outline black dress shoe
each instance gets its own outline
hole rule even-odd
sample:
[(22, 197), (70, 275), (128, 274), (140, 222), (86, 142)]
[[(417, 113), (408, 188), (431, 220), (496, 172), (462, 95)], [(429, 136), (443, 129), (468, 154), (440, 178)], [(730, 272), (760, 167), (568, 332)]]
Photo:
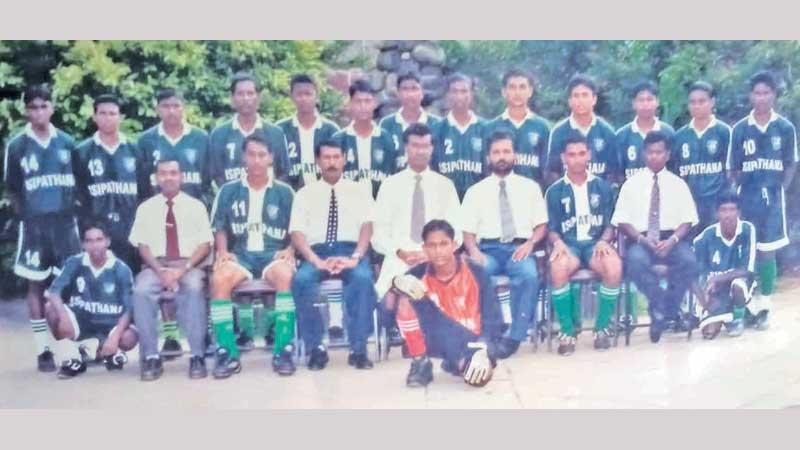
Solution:
[(659, 342), (664, 329), (664, 325), (662, 321), (653, 320), (649, 328), (649, 336), (652, 343), (657, 343)]
[(370, 361), (365, 353), (350, 353), (348, 357), (348, 364), (358, 369), (372, 369), (374, 364)]
[(161, 358), (150, 358), (142, 361), (141, 366), (141, 381), (152, 381), (156, 380), (162, 376), (163, 372), (163, 364)]
[(183, 353), (183, 350), (180, 342), (172, 338), (166, 338), (162, 347), (160, 354), (164, 359), (169, 360), (175, 359), (181, 357)]
[(296, 369), (293, 359), (293, 346), (288, 345), (277, 354), (273, 356), (272, 367), (275, 372), (282, 376), (289, 376), (295, 373)]
[(39, 371), (44, 372), (52, 372), (56, 370), (56, 366), (54, 360), (54, 356), (52, 352), (48, 349), (37, 356), (37, 367)]
[(497, 350), (496, 357), (500, 359), (505, 359), (513, 355), (518, 349), (520, 345), (520, 341), (503, 337), (497, 344)]
[(328, 362), (329, 358), (327, 353), (324, 347), (320, 346), (312, 349), (311, 351), (308, 363), (308, 370), (320, 370), (324, 369)]
[(192, 356), (190, 359), (189, 377), (192, 379), (196, 379), (203, 378), (207, 377), (207, 370), (205, 360), (202, 356)]
[(406, 381), (407, 387), (425, 387), (433, 380), (432, 363), (426, 355), (422, 357), (413, 359), (410, 368)]

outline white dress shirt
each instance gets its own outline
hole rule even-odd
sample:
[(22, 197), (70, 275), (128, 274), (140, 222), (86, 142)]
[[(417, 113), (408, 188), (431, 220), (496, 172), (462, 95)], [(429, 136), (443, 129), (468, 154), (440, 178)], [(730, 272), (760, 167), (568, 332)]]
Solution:
[[(499, 183), (501, 178), (493, 174), (469, 188), (465, 195), (462, 207), (463, 231), (473, 233), (480, 239), (496, 239), (502, 237), (501, 217), (499, 203), (500, 187)], [(515, 238), (529, 239), (535, 227), (548, 221), (547, 209), (540, 187), (534, 180), (512, 173), (503, 178), (506, 182), (506, 190), (512, 212), (515, 230)]]
[(301, 188), (295, 196), (291, 214), (289, 232), (303, 232), (309, 245), (325, 243), (326, 239), (331, 195), (331, 190), (335, 190), (338, 212), (337, 242), (357, 242), (362, 225), (373, 220), (373, 207), (374, 201), (371, 194), (371, 186), (341, 178), (334, 186), (321, 179)]
[[(698, 224), (696, 206), (688, 186), (684, 180), (666, 169), (662, 169), (658, 174), (660, 208), (659, 217), (659, 223), (661, 231), (670, 231), (674, 230), (683, 223)], [(638, 232), (643, 233), (647, 231), (654, 172), (647, 168), (632, 176), (622, 185), (611, 222), (615, 227), (622, 223), (627, 223), (633, 226)]]
[[(180, 191), (173, 199), (173, 211), (178, 232), (178, 243), (181, 258), (189, 258), (199, 246), (206, 243), (213, 244), (213, 235), (207, 210), (202, 202)], [(167, 198), (161, 193), (143, 202), (137, 209), (129, 240), (132, 245), (146, 244), (156, 258), (166, 256), (166, 232)]]
[[(374, 232), (372, 242), (376, 251), (385, 255), (395, 255), (398, 250), (417, 251), (421, 250), (421, 244), (414, 242), (411, 238), (412, 205), (417, 173), (410, 168), (406, 168), (398, 173), (387, 178), (381, 185), (375, 206)], [(461, 243), (460, 221), (460, 205), (456, 190), (451, 180), (444, 176), (426, 168), (421, 174), (421, 186), (424, 194), (425, 214), (425, 223), (435, 219), (445, 219), (456, 229), (456, 241)]]

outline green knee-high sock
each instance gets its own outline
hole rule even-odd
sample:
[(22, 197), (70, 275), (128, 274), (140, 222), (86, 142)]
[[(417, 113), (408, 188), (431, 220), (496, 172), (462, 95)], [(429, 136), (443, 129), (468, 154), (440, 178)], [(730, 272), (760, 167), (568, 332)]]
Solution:
[(775, 259), (771, 259), (771, 260), (759, 262), (758, 267), (760, 290), (761, 294), (768, 296), (774, 292), (776, 277), (777, 279), (777, 264)]
[(553, 307), (557, 315), (562, 333), (572, 336), (575, 336), (575, 332), (573, 315), (572, 298), (569, 283), (559, 288), (552, 288), (552, 299)]
[(612, 288), (601, 284), (598, 295), (599, 306), (595, 324), (595, 330), (599, 330), (607, 328), (611, 317), (614, 312), (620, 291), (619, 287)]
[(238, 305), (238, 321), (240, 334), (245, 335), (251, 338), (255, 336), (255, 328), (253, 307), (252, 303), (246, 302)]
[(573, 321), (577, 329), (581, 328), (582, 324), (582, 303), (582, 294), (581, 296), (582, 289), (582, 285), (579, 283), (570, 283), (569, 287), (570, 287), (571, 296), (572, 314)]
[(232, 303), (230, 299), (213, 299), (211, 302), (211, 319), (216, 337), (217, 345), (226, 349), (231, 357), (238, 358), (240, 353), (236, 344), (234, 335)]
[(733, 319), (735, 320), (739, 319), (743, 319), (745, 315), (745, 311), (747, 309), (744, 307), (734, 307), (733, 310)]
[(171, 338), (176, 340), (180, 340), (180, 335), (178, 326), (177, 321), (166, 321), (162, 323), (161, 330), (163, 335), (165, 339), (167, 338)]
[(283, 292), (278, 292), (276, 296), (275, 319), (275, 343), (273, 349), (273, 353), (277, 355), (284, 350), (286, 346), (292, 344), (294, 339), (295, 317), (295, 307), (291, 293), (288, 290)]

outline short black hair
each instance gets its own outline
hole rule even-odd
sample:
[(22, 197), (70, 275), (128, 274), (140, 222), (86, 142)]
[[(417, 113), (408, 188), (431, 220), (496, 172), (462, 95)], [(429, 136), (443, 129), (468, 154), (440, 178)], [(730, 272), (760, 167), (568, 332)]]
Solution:
[(773, 74), (767, 71), (759, 71), (752, 76), (749, 80), (749, 84), (751, 92), (757, 84), (764, 84), (770, 88), (773, 92), (777, 92), (777, 82)]
[(157, 90), (156, 97), (157, 103), (160, 103), (165, 100), (173, 97), (177, 98), (183, 102), (183, 96), (181, 92), (177, 89), (172, 87), (165, 87)]
[(266, 138), (263, 133), (259, 130), (251, 134), (244, 139), (242, 145), (242, 151), (246, 153), (247, 147), (250, 143), (256, 143), (266, 147), (267, 150), (271, 155), (272, 151)]
[(317, 89), (317, 85), (315, 81), (312, 77), (304, 73), (296, 74), (291, 77), (290, 82), (290, 93), (294, 90), (295, 86), (299, 84), (309, 84), (313, 85), (315, 89)]
[(534, 87), (535, 81), (533, 75), (528, 72), (518, 68), (512, 68), (504, 73), (502, 80), (502, 86), (506, 87), (511, 78), (525, 78), (528, 82), (531, 87)]
[(52, 94), (50, 88), (47, 84), (42, 83), (28, 86), (25, 90), (23, 96), (23, 100), (25, 105), (30, 104), (33, 100), (38, 99), (48, 102), (51, 101)]
[(703, 81), (696, 81), (690, 85), (688, 91), (688, 95), (695, 91), (702, 91), (707, 93), (711, 99), (716, 97), (716, 93), (713, 87), (710, 83)]
[(360, 79), (352, 82), (349, 88), (349, 96), (352, 98), (355, 94), (360, 92), (369, 94), (374, 96), (375, 92), (367, 81), (362, 79)]
[(598, 90), (597, 85), (593, 79), (588, 76), (584, 74), (575, 74), (569, 81), (567, 87), (567, 92), (570, 96), (572, 92), (577, 86), (584, 86), (592, 91), (592, 92), (596, 97)]
[(174, 162), (178, 164), (179, 170), (180, 172), (181, 168), (181, 165), (179, 160), (173, 157), (163, 157), (158, 159), (155, 163), (154, 168), (154, 172), (157, 172), (158, 168), (160, 165)]
[(716, 203), (717, 209), (723, 205), (733, 203), (740, 209), (741, 201), (740, 196), (733, 191), (727, 191), (727, 190), (718, 194)]
[(423, 226), (422, 233), (422, 237), (423, 241), (427, 240), (428, 235), (433, 232), (437, 231), (441, 231), (445, 233), (453, 241), (455, 237), (455, 231), (452, 225), (448, 221), (439, 219), (435, 219), (430, 221)]
[(331, 147), (340, 149), (341, 153), (344, 154), (345, 152), (344, 148), (338, 140), (334, 139), (322, 139), (314, 149), (314, 154), (317, 159), (320, 156), (322, 147)]
[(648, 80), (637, 83), (634, 87), (631, 92), (631, 98), (637, 98), (638, 94), (645, 91), (650, 92), (653, 96), (658, 97), (658, 88), (654, 82)]
[(120, 105), (121, 107), (120, 100), (116, 95), (110, 94), (102, 94), (94, 98), (93, 107), (95, 112), (97, 112), (98, 106), (102, 104), (115, 104), (119, 109)]
[(660, 142), (664, 143), (667, 151), (670, 151), (669, 138), (667, 134), (662, 131), (658, 130), (653, 130), (648, 133), (645, 138), (642, 145), (645, 149), (649, 146), (656, 143)]
[(512, 143), (512, 147), (516, 152), (514, 141), (514, 136), (511, 131), (504, 128), (500, 128), (492, 133), (489, 138), (487, 144), (487, 149), (491, 149), (492, 145), (496, 142), (504, 140), (510, 140)]
[(86, 234), (89, 230), (94, 229), (101, 231), (106, 238), (110, 238), (109, 228), (105, 220), (94, 218), (84, 219), (80, 224), (80, 235), (82, 241), (86, 239)]
[(257, 92), (261, 92), (261, 87), (259, 83), (257, 78), (253, 74), (246, 72), (238, 72), (232, 76), (231, 81), (229, 86), (231, 94), (234, 94), (237, 86), (239, 83), (249, 81), (253, 83)]
[(407, 145), (409, 138), (411, 135), (423, 137), (427, 135), (432, 135), (431, 130), (426, 124), (422, 123), (413, 123), (406, 128), (402, 135), (402, 143)]
[(589, 148), (588, 140), (581, 133), (577, 132), (570, 132), (567, 136), (564, 143), (564, 150), (567, 146), (577, 144), (582, 144)]
[(473, 79), (466, 75), (457, 71), (456, 73), (450, 75), (446, 80), (446, 90), (450, 89), (451, 85), (457, 82), (464, 82), (468, 84), (471, 91), (474, 87), (474, 83)]
[(410, 71), (399, 75), (397, 81), (397, 88), (399, 89), (400, 85), (405, 81), (411, 80), (416, 81), (417, 84), (421, 84), (420, 78), (419, 78), (417, 74), (412, 71)]

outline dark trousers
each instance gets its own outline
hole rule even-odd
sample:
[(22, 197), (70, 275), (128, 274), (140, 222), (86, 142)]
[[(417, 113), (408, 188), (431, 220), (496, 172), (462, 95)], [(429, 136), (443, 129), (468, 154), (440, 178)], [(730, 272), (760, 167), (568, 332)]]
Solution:
[(420, 327), (425, 337), (426, 353), (429, 357), (442, 358), (455, 365), (460, 359), (470, 355), (471, 351), (467, 346), (469, 342), (477, 341), (479, 336), (449, 317), (428, 298), (418, 301), (411, 301), (419, 321)]

